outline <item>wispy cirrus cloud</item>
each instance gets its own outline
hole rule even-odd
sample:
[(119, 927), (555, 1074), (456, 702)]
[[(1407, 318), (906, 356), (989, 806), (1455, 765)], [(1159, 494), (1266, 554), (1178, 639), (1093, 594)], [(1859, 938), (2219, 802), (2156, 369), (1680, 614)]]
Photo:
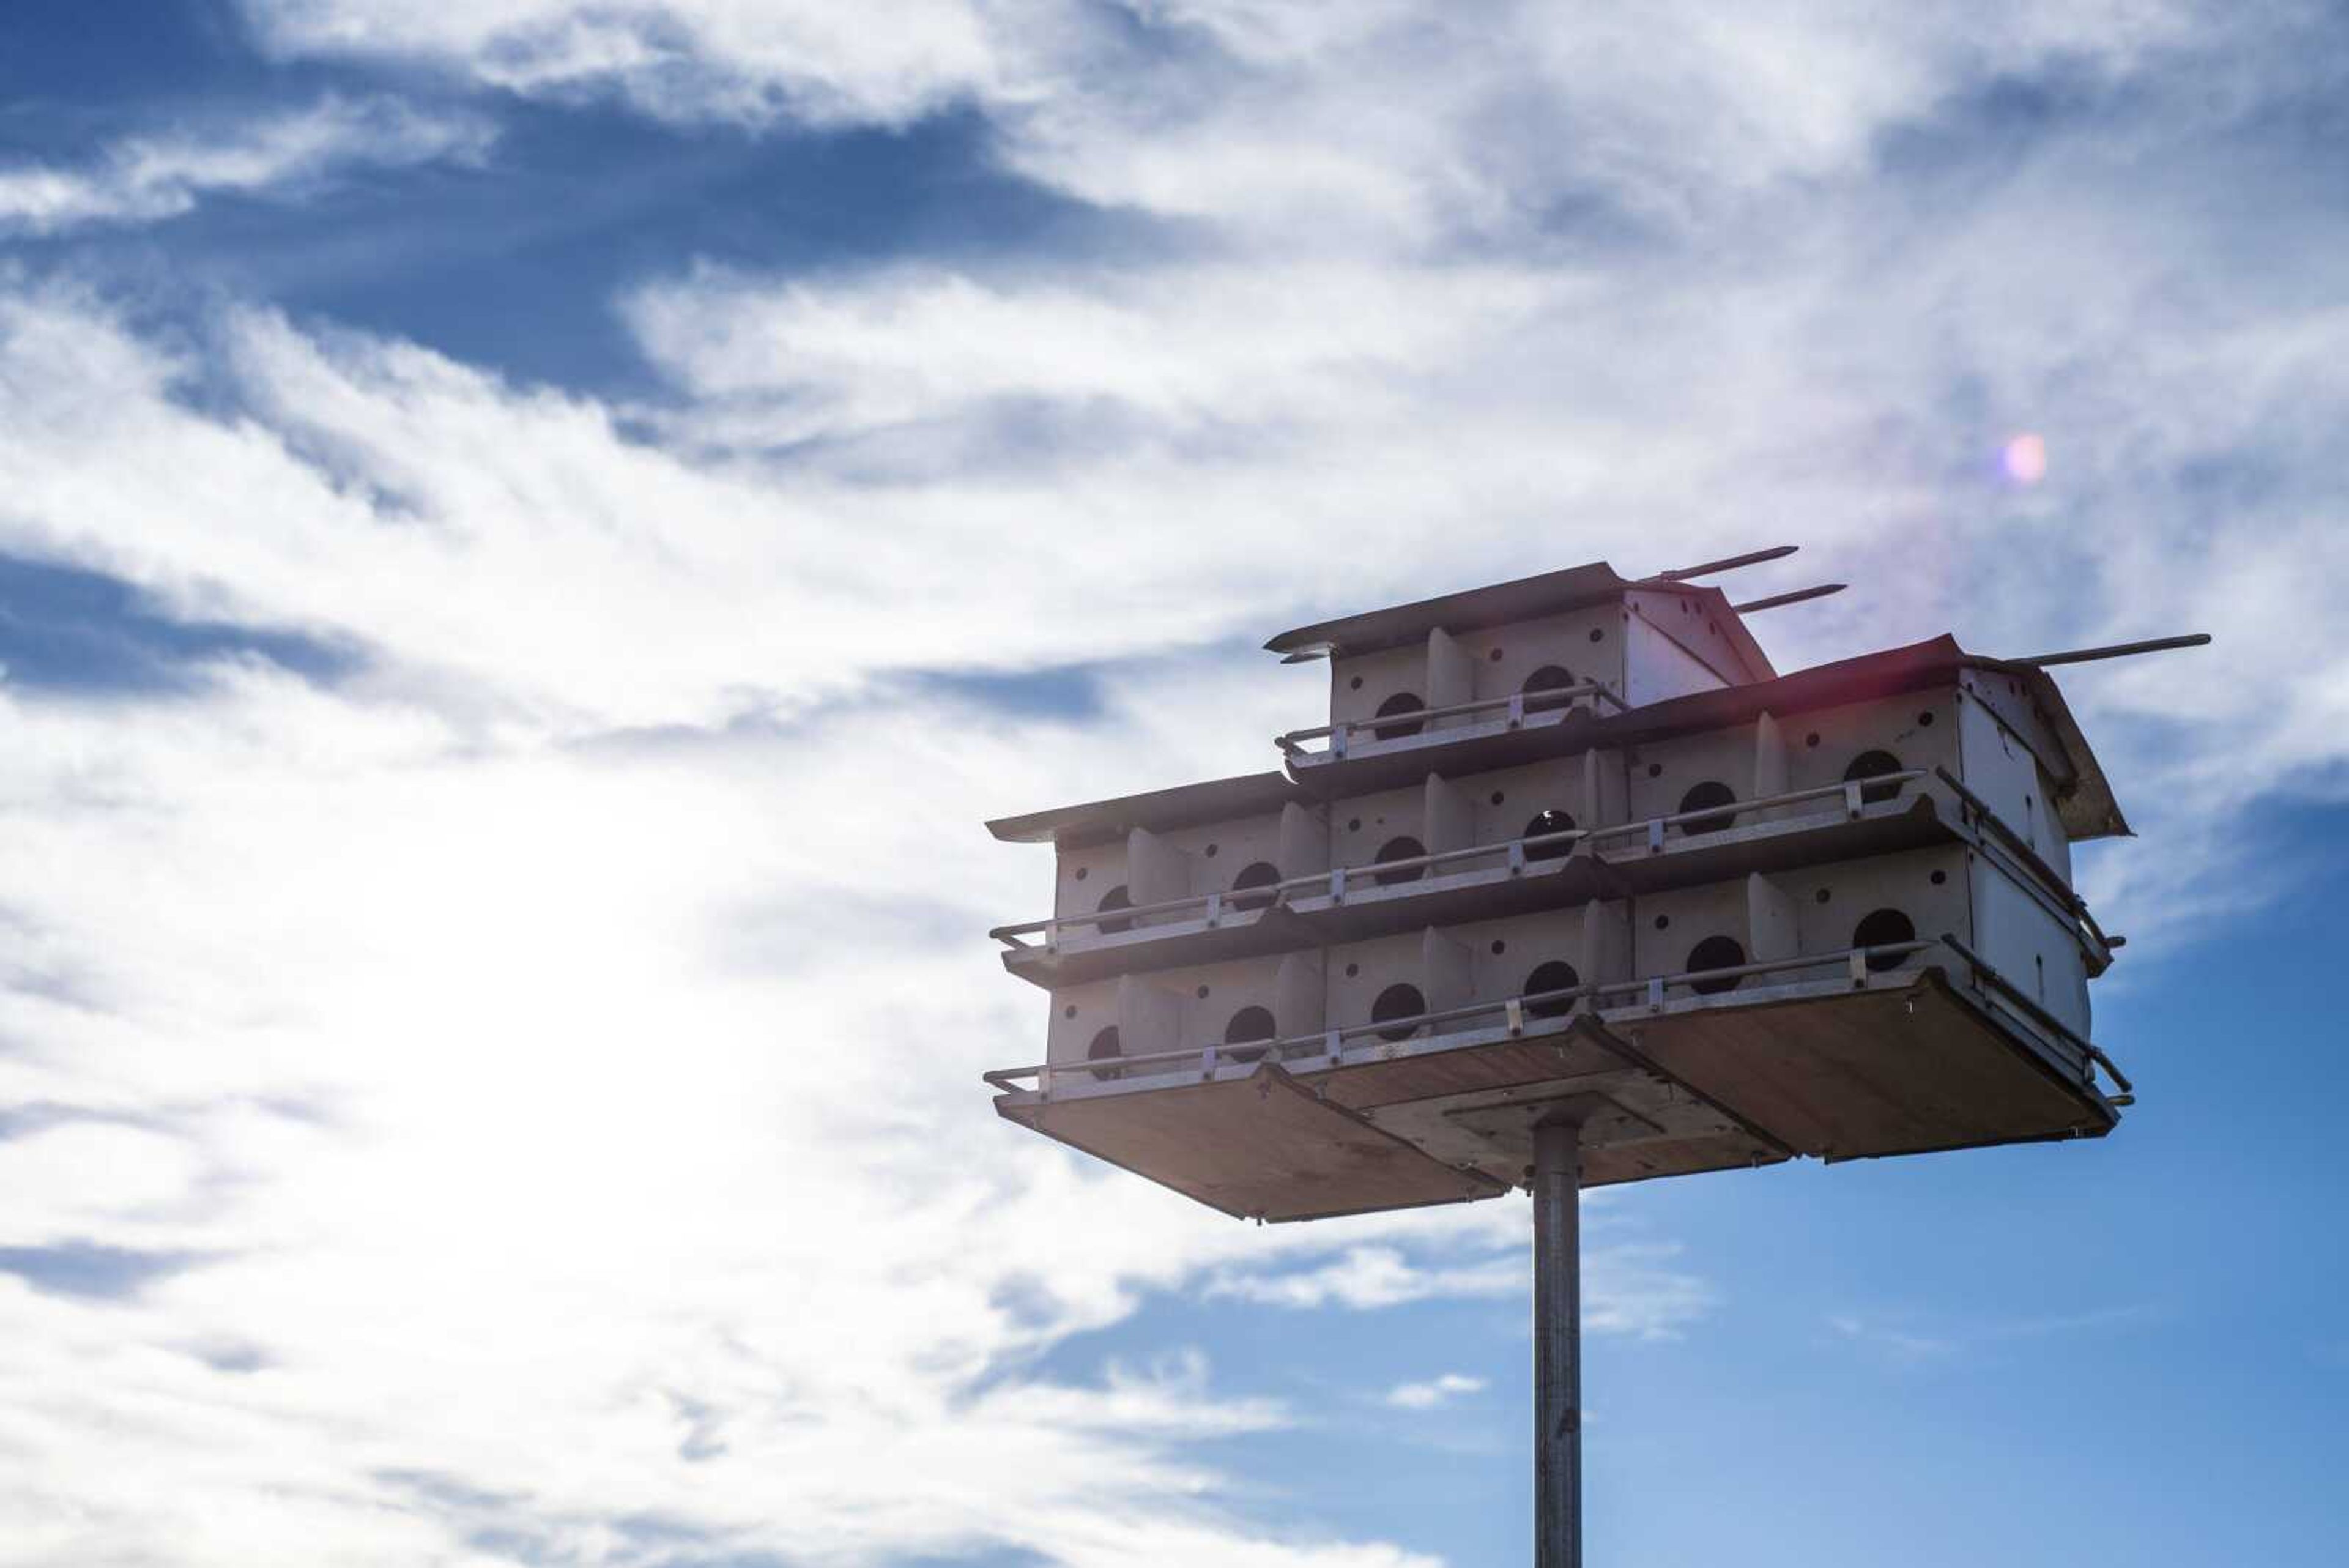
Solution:
[(0, 234), (53, 234), (93, 225), (154, 223), (183, 215), (212, 196), (277, 194), (309, 189), (359, 171), (481, 158), (495, 140), (492, 123), (471, 111), (419, 109), (395, 97), (355, 99), (328, 96), (304, 109), (123, 139), (72, 163), (0, 163)]
[(1464, 16), (1392, 0), (1342, 8), (1192, 0), (925, 0), (895, 8), (888, 26), (857, 26), (819, 2), (744, 7), (718, 0), (507, 0), (460, 8), (419, 8), (387, 0), (242, 0), (264, 45), (286, 56), (429, 63), (502, 90), (548, 96), (608, 93), (667, 120), (750, 125), (896, 123), (947, 104), (971, 104), (996, 120), (1004, 161), (1025, 174), (1090, 201), (1192, 218), (1293, 246), (1381, 238), (1415, 243), (1464, 231), (1533, 239), (1560, 205), (1597, 198), (1643, 223), (1681, 223), (1738, 213), (1755, 195), (1787, 182), (1828, 179), (1865, 167), (1888, 129), (1926, 119), (1973, 89), (2052, 69), (2097, 86), (2307, 25), (2301, 7), (2222, 8), (2184, 0), (1916, 7), (1891, 17), (1814, 0), (1731, 16), (1702, 5), (1557, 6), (1521, 0)]
[[(1014, 794), (1042, 788), (1044, 758), (1080, 743), (1050, 722), (974, 728), (926, 702), (839, 722), (577, 750), (504, 720), (483, 732), (397, 691), (324, 691), (267, 667), (231, 665), (196, 695), (144, 706), (131, 726), (80, 705), (0, 695), (8, 841), (43, 941), (97, 961), (85, 1002), (12, 991), (0, 1003), (0, 1102), (83, 1107), (0, 1138), (0, 1316), (9, 1430), (35, 1456), (0, 1481), (0, 1507), (27, 1558), (77, 1554), (79, 1542), (151, 1542), (181, 1563), (298, 1552), (356, 1563), (429, 1553), (471, 1532), (652, 1564), (669, 1543), (629, 1538), (618, 1521), (673, 1517), (729, 1550), (837, 1561), (1020, 1548), (1081, 1563), (1234, 1553), (1270, 1565), (1405, 1562), (1381, 1549), (1257, 1538), (1185, 1448), (1284, 1418), (1260, 1397), (1212, 1386), (1200, 1362), (1048, 1386), (1002, 1370), (1224, 1262), (1308, 1265), (1366, 1236), (1409, 1255), (1515, 1236), (1511, 1210), (1269, 1231), (1236, 1226), (1002, 1134), (985, 1111), (975, 1071), (1029, 1053), (1031, 1020), (963, 938), (1019, 889), (1016, 868), (936, 819), (935, 779)], [(789, 934), (755, 955), (717, 949), (727, 912), (781, 896), (807, 899), (833, 928), (814, 986)], [(65, 1288), (82, 1237), (183, 1263), (125, 1291)], [(879, 886), (961, 912), (925, 941), (825, 890)], [(828, 823), (822, 839), (771, 831), (784, 820)], [(122, 1465), (138, 1486), (92, 1490)]]
[(245, 0), (244, 9), (263, 45), (282, 54), (419, 62), (447, 67), (514, 92), (559, 96), (612, 92), (656, 116), (689, 121), (902, 123), (959, 99), (993, 95), (1003, 84), (1005, 32), (1027, 17), (1042, 18), (1066, 7), (1050, 5), (980, 5), (969, 0), (906, 0), (891, 7), (885, 21), (812, 0), (751, 5), (670, 0), (490, 0), (460, 7), (422, 7), (363, 0)]
[(1487, 1386), (1484, 1378), (1455, 1373), (1447, 1373), (1424, 1381), (1402, 1383), (1391, 1389), (1385, 1397), (1384, 1403), (1395, 1408), (1415, 1411), (1433, 1410), (1461, 1397), (1481, 1392)]
[(1355, 1246), (1336, 1260), (1309, 1271), (1284, 1271), (1271, 1275), (1230, 1273), (1212, 1282), (1208, 1293), (1299, 1310), (1337, 1305), (1357, 1310), (1376, 1310), (1447, 1295), (1495, 1296), (1511, 1294), (1524, 1288), (1524, 1272), (1520, 1257), (1498, 1258), (1464, 1267), (1426, 1267), (1413, 1262), (1394, 1248)]
[(1905, 1318), (1851, 1313), (1838, 1313), (1827, 1318), (1827, 1326), (1841, 1339), (1904, 1364), (1937, 1363), (1970, 1355), (1994, 1347), (2076, 1334), (2098, 1334), (2148, 1324), (2162, 1314), (2150, 1303), (2132, 1304), (2035, 1316), (1974, 1321), (1922, 1327)]
[[(165, 611), (336, 627), (372, 657), (331, 684), (228, 649), (195, 655), (209, 678), (127, 710), (0, 685), (0, 776), (14, 882), (9, 959), (75, 974), (74, 986), (12, 986), (0, 1004), (0, 1104), (70, 1107), (0, 1139), (0, 1249), (9, 1420), (41, 1457), (0, 1484), (0, 1505), (36, 1559), (97, 1539), (222, 1563), (285, 1552), (409, 1559), (472, 1536), (653, 1563), (675, 1543), (624, 1521), (672, 1517), (724, 1549), (837, 1560), (1017, 1547), (1081, 1563), (1231, 1556), (1268, 1564), (1402, 1564), (1409, 1554), (1252, 1529), (1183, 1450), (1206, 1435), (1258, 1429), (1278, 1413), (1191, 1370), (1050, 1386), (1001, 1382), (1002, 1368), (1229, 1261), (1309, 1266), (1366, 1237), (1401, 1253), (1514, 1251), (1520, 1214), (1438, 1215), (1266, 1232), (1225, 1224), (1165, 1194), (1119, 1192), (1047, 1146), (1003, 1142), (974, 1074), (1030, 1054), (1032, 1019), (970, 936), (1032, 890), (1020, 865), (968, 829), (975, 816), (1178, 756), (1215, 772), (1186, 707), (1220, 700), (1194, 676), (1110, 677), (1087, 723), (995, 711), (916, 683), (824, 701), (906, 651), (857, 636), (886, 605), (876, 585), (826, 610), (845, 579), (756, 529), (752, 486), (624, 440), (591, 403), (512, 389), (404, 347), (305, 335), (272, 316), (231, 320), (212, 407), (177, 396), (174, 362), (81, 294), (20, 295), (0, 333), (15, 483), (0, 549), (67, 556), (140, 583)], [(761, 696), (744, 696), (746, 662), (686, 631), (732, 593), (637, 529), (689, 516), (719, 553), (776, 564), (751, 604), (774, 622)], [(56, 1288), (90, 1235), (121, 1253), (187, 1262), (109, 1296)], [(105, 1462), (136, 1466), (138, 1489), (92, 1492)], [(535, 597), (546, 618), (528, 636), (494, 629)], [(517, 1447), (514, 1432), (543, 1423), (574, 1438)], [(222, 1511), (289, 1486), (298, 1506)], [(537, 544), (497, 565), (517, 524)], [(891, 1476), (933, 1478), (913, 1501)]]
[[(1433, 1299), (1515, 1296), (1526, 1290), (1529, 1266), (1522, 1247), (1463, 1264), (1417, 1261), (1393, 1246), (1357, 1245), (1318, 1267), (1251, 1272), (1227, 1267), (1209, 1282), (1207, 1293), (1296, 1310), (1339, 1306), (1358, 1311), (1385, 1309)], [(1682, 1251), (1671, 1242), (1625, 1242), (1588, 1249), (1584, 1261), (1584, 1325), (1592, 1332), (1652, 1339), (1670, 1338), (1705, 1316), (1719, 1302), (1711, 1284), (1676, 1264)]]
[(993, 280), (936, 270), (861, 274), (852, 280), (792, 283), (708, 269), (639, 290), (626, 305), (631, 324), (647, 353), (694, 397), (696, 416), (723, 419), (730, 399), (771, 410), (770, 440), (851, 435), (905, 423), (924, 426), (981, 416), (1005, 404), (1113, 405), (1161, 439), (1218, 431), (1234, 443), (1361, 415), (1391, 378), (1407, 379), (1464, 345), (1495, 342), (1557, 302), (1559, 284), (1525, 268), (1463, 266), (1419, 271), (1336, 265), (1299, 267), (1205, 264)]

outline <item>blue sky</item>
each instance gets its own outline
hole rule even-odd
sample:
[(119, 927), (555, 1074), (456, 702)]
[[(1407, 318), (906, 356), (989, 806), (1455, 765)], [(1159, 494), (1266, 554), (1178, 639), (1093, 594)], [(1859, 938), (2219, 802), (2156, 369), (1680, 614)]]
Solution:
[(1269, 736), (1319, 713), (1319, 675), (1252, 651), (1264, 634), (1326, 614), (1599, 557), (1638, 571), (1795, 539), (1754, 592), (1847, 579), (1854, 591), (1756, 622), (1782, 669), (1948, 631), (1992, 654), (2209, 629), (2210, 649), (2064, 678), (2140, 836), (2081, 857), (2102, 923), (2133, 940), (2096, 992), (2098, 1036), (2138, 1082), (2141, 1103), (2108, 1141), (1648, 1185), (1591, 1202), (1588, 1481), (1594, 1561), (1909, 1563), (2332, 1563), (2349, 1352), (2331, 1106), (2349, 1084), (2328, 989), (2349, 888), (2349, 657), (2337, 646), (2349, 390), (2349, 26), (2324, 6), (2144, 0), (1912, 7), (1314, 5), (1285, 0), (908, 0), (883, 8), (688, 0), (16, 0), (0, 17), (0, 1563), (1424, 1568), (1524, 1562), (1528, 1493), (1524, 1203), (1272, 1230), (1236, 1226), (999, 1123), (977, 1075), (1035, 1056), (1042, 1000), (999, 974), (982, 932), (1041, 911), (1045, 864), (982, 834), (986, 816), (1270, 765)]

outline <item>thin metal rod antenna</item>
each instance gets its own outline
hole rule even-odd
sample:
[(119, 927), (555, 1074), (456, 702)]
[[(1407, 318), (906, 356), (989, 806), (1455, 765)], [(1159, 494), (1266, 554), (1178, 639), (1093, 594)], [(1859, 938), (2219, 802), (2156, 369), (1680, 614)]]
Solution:
[(2213, 641), (2209, 634), (2197, 633), (2127, 643), (2052, 653), (2009, 660), (2005, 662), (2041, 668), (2125, 657), (2151, 652), (2205, 646)]
[(1723, 558), (1691, 566), (1656, 573), (1645, 582), (1676, 582), (1783, 558), (1795, 553), (1800, 546), (1790, 545), (1782, 545), (1755, 552)]
[(1580, 1292), (1578, 1219), (1581, 1125), (1573, 1119), (1552, 1118), (1534, 1127), (1535, 1291), (1536, 1568), (1582, 1568), (1580, 1329)]
[(1816, 599), (1845, 591), (1848, 585), (1841, 583), (1829, 583), (1732, 605), (1733, 610), (1741, 615)]

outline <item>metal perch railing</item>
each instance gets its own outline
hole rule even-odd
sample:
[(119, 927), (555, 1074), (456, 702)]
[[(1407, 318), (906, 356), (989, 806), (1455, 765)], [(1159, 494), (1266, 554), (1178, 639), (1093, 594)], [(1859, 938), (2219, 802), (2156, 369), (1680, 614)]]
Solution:
[(1037, 950), (1021, 938), (1041, 935), (1047, 950), (1058, 948), (1066, 931), (1187, 911), (1200, 911), (1212, 928), (1232, 914), (1251, 915), (1289, 904), (1295, 895), (1325, 893), (1335, 903), (1343, 903), (1356, 877), (1392, 878), (1481, 859), (1504, 857), (1510, 876), (1523, 875), (1539, 851), (1626, 837), (1644, 837), (1650, 854), (1665, 851), (1670, 828), (1827, 799), (1839, 799), (1847, 820), (1860, 817), (1870, 795), (1889, 788), (1898, 793), (1930, 775), (1917, 768), (1785, 792), (1620, 824), (1566, 829), (1299, 875), (1248, 888), (1068, 915), (994, 928), (988, 935), (1017, 950)]
[[(1349, 755), (1352, 738), (1360, 731), (1370, 730), (1377, 739), (1403, 739), (1406, 733), (1383, 734), (1390, 731), (1416, 734), (1433, 721), (1498, 710), (1506, 711), (1506, 728), (1521, 728), (1530, 711), (1566, 709), (1585, 699), (1603, 700), (1619, 711), (1629, 710), (1626, 701), (1604, 683), (1594, 680), (1535, 691), (1485, 698), (1288, 732), (1276, 737), (1276, 743), (1287, 756), (1296, 760), (1338, 759)], [(1302, 742), (1325, 738), (1330, 742), (1323, 752), (1308, 751)]]
[[(1723, 981), (1733, 983), (1749, 976), (1845, 966), (1854, 988), (1866, 986), (1872, 959), (1902, 959), (1937, 945), (1920, 939), (1616, 981), (1596, 981), (1260, 1042), (1211, 1044), (1161, 1052), (1103, 1058), (1083, 1064), (1043, 1064), (987, 1072), (983, 1080), (999, 1089), (1012, 1090), (1018, 1080), (1033, 1079), (1048, 1094), (1051, 1076), (1062, 1074), (1107, 1079), (1143, 1067), (1196, 1062), (1203, 1076), (1212, 1076), (1225, 1059), (1247, 1065), (1268, 1056), (1278, 1062), (1309, 1054), (1335, 1059), (1348, 1041), (1372, 1034), (1395, 1042), (1434, 1026), (1488, 1017), (1503, 1018), (1511, 1034), (1523, 1033), (1526, 1017), (1569, 1016), (1576, 1003), (1614, 994), (1644, 993), (1651, 1008), (1661, 1009), (1671, 990)], [(1535, 1013), (1537, 1008), (1557, 1008), (1554, 1013)]]

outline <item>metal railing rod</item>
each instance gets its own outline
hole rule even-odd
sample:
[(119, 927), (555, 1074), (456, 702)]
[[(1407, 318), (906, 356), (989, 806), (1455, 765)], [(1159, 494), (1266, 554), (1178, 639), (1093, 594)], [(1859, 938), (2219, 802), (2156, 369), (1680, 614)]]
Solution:
[(1527, 711), (1567, 706), (1585, 697), (1602, 697), (1621, 710), (1629, 706), (1606, 684), (1595, 680), (1541, 691), (1474, 699), (1444, 706), (1355, 720), (1284, 732), (1275, 739), (1285, 750), (1295, 751), (1294, 742), (1330, 737), (1342, 732), (1350, 734), (1358, 731), (1421, 726), (1433, 720), (1495, 709), (1505, 709), (1521, 700)]
[[(1553, 832), (1301, 875), (1243, 889), (1221, 890), (1221, 896), (1234, 913), (1243, 914), (1284, 903), (1288, 892), (1328, 887), (1333, 870), (1373, 876), (1432, 867), (1458, 861), (1507, 855), (1513, 847), (1527, 851), (1581, 841), (1642, 834), (1698, 820), (1737, 815), (1848, 794), (1855, 781), (1844, 781), (1627, 823)], [(989, 938), (1015, 945), (1016, 937), (1050, 933), (1071, 926), (1088, 926), (1189, 909), (1204, 909), (1211, 896), (1203, 894), (1147, 904), (1080, 913), (991, 929)], [(1930, 776), (1920, 769), (1878, 775), (1857, 782), (1860, 787), (1904, 786)], [(1964, 787), (1942, 771), (1942, 778), (1962, 792)]]
[(2126, 657), (2145, 653), (2207, 646), (2213, 640), (2208, 633), (2195, 633), (2025, 657), (2007, 661), (2012, 663), (2044, 668)]
[(1953, 933), (1944, 932), (1939, 940), (1962, 957), (1979, 978), (1990, 983), (2033, 1019), (2096, 1063), (2101, 1064), (2123, 1093), (2133, 1093), (2133, 1085), (2104, 1050), (2071, 1028), (1992, 965)]
[(1732, 609), (1738, 614), (1743, 615), (1807, 602), (1845, 591), (1848, 585), (1840, 583), (1830, 583), (1766, 597), (1732, 605)]
[(1799, 545), (1782, 545), (1739, 555), (1702, 563), (1695, 566), (1659, 572), (1642, 582), (1676, 582), (1783, 558), (1797, 552)]
[[(1212, 895), (1186, 895), (1178, 898), (1051, 918), (1046, 920), (994, 929), (988, 935), (992, 937), (1006, 934), (1035, 934), (1057, 926), (1096, 924), (1169, 912), (1195, 906), (1204, 907)], [(1228, 902), (1237, 896), (1227, 890), (1220, 895)], [(1257, 892), (1257, 888), (1241, 890), (1240, 897)]]
[(2012, 849), (2026, 858), (2026, 863), (2077, 913), (2085, 904), (2026, 839), (1985, 800), (1943, 765), (1936, 765), (1933, 773)]
[(1846, 794), (1856, 784), (1862, 789), (1907, 784), (1928, 776), (1922, 769), (1874, 775), (1858, 781), (1845, 781), (1689, 811), (1619, 825), (1610, 825), (1586, 830), (1589, 836), (1612, 836), (1645, 832), (1651, 826), (1673, 826), (1695, 820), (1736, 815), (1799, 803), (1810, 799)]
[(2045, 892), (2066, 909), (2109, 959), (2114, 945), (2097, 924), (2085, 900), (2028, 841), (1984, 799), (1942, 765), (1937, 765), (1933, 772), (2006, 847), (2021, 857), (2026, 869), (2041, 883)]
[[(1134, 1055), (1121, 1055), (1052, 1069), (1072, 1073), (1106, 1072), (1200, 1060), (1210, 1051), (1251, 1062), (1268, 1055), (1284, 1057), (1303, 1046), (1326, 1047), (1333, 1037), (1340, 1043), (1366, 1034), (1413, 1033), (1427, 1027), (1506, 1012), (1513, 1003), (1521, 1009), (1623, 992), (1640, 992), (1660, 985), (1666, 990), (1707, 981), (1848, 964), (1853, 958), (1905, 957), (1935, 946), (1933, 941), (1922, 940), (1856, 948), (1663, 976), (1582, 984), (1401, 1017), (1269, 1040), (1216, 1044)], [(986, 1083), (1006, 1088), (1005, 1079), (1033, 1078), (1054, 1065), (1050, 1063), (1025, 1067), (1000, 1069), (983, 1075)]]
[[(1594, 830), (1576, 828), (1451, 849), (1342, 867), (1350, 876), (1358, 872), (1373, 877), (1416, 869), (1428, 869), (1454, 861), (1506, 855), (1513, 846), (1531, 849), (1589, 836)], [(1328, 872), (1290, 880), (1309, 886), (1326, 886), (1330, 878)]]

